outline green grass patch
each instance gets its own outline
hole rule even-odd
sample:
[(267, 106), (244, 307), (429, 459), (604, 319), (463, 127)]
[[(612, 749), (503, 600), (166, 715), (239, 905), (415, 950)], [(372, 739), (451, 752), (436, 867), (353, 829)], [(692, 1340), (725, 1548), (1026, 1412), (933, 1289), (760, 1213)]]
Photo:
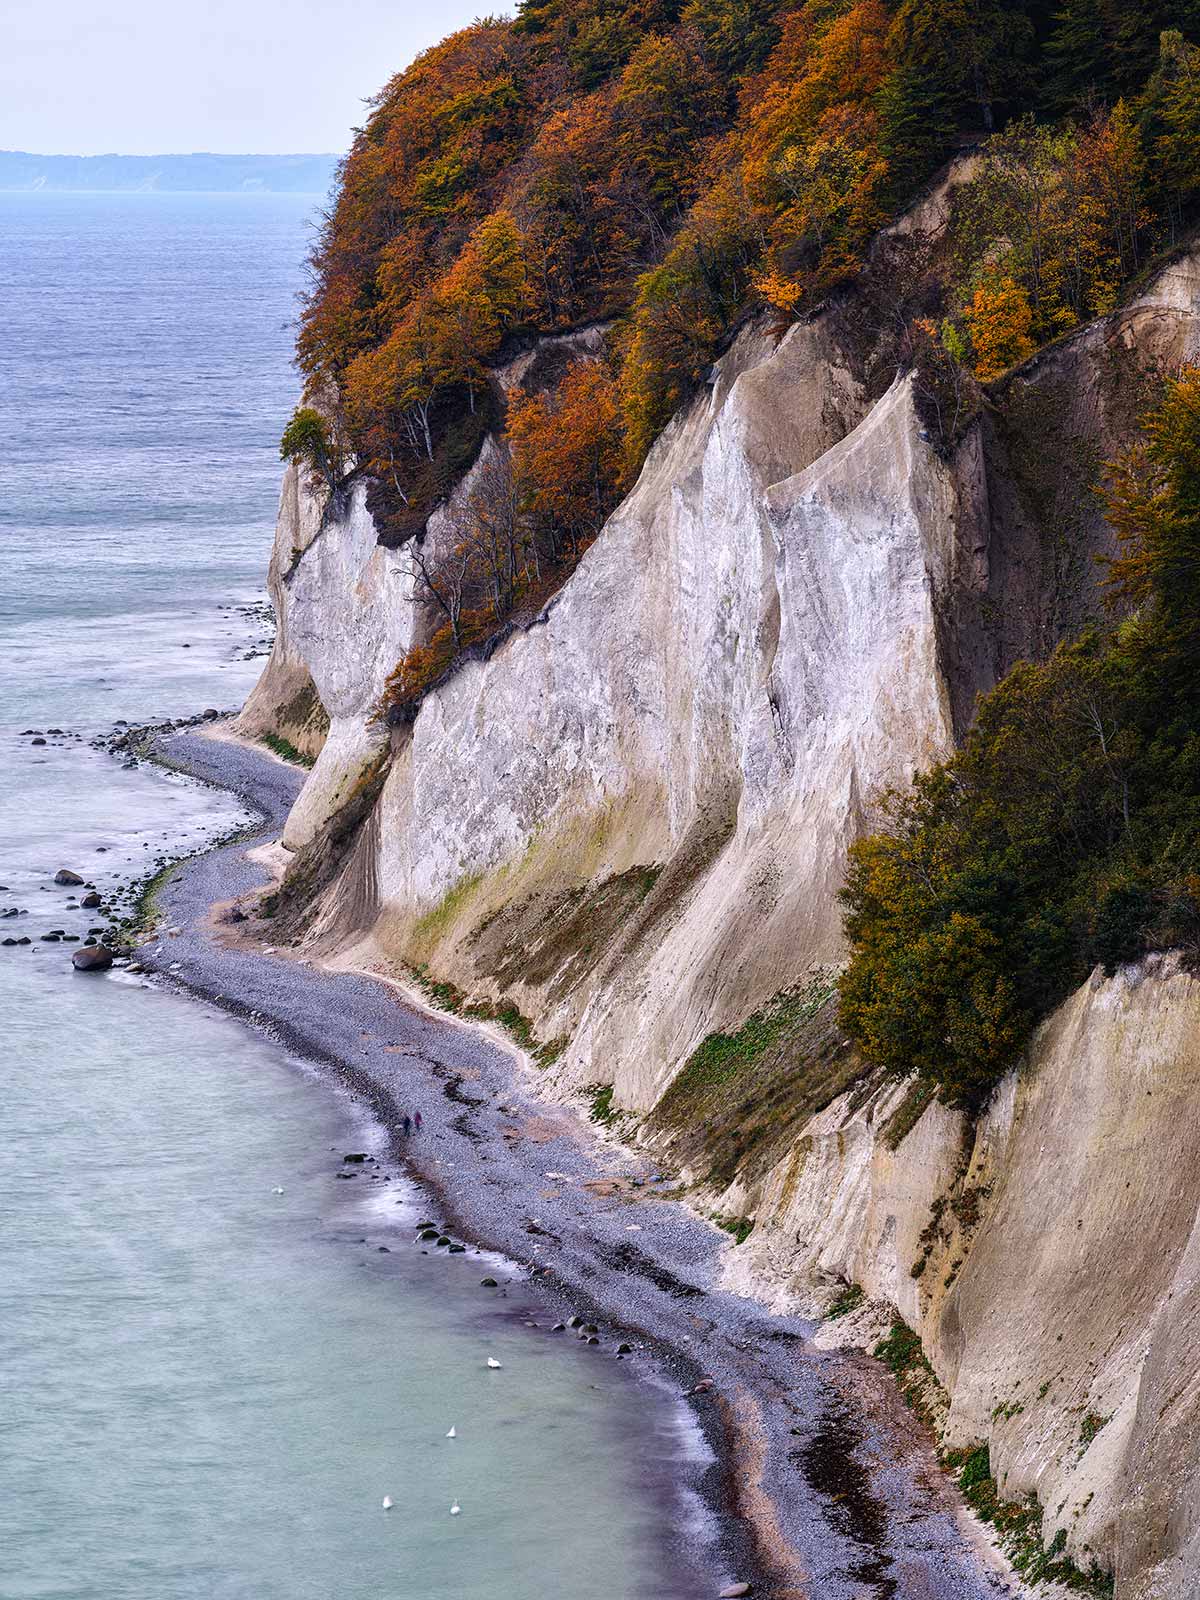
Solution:
[(856, 1283), (851, 1283), (844, 1288), (830, 1307), (826, 1315), (826, 1320), (832, 1320), (843, 1317), (858, 1309), (865, 1301), (866, 1295), (862, 1286)]
[(668, 1094), (686, 1096), (697, 1090), (723, 1086), (733, 1082), (800, 1023), (814, 1016), (828, 1000), (834, 989), (834, 980), (817, 978), (801, 989), (781, 992), (763, 1009), (751, 1015), (735, 1033), (716, 1032), (707, 1036), (691, 1055), (669, 1090)]
[(1086, 1572), (1065, 1555), (1066, 1529), (1059, 1529), (1048, 1547), (1042, 1543), (1043, 1510), (1035, 1495), (1018, 1502), (1002, 1500), (991, 1470), (988, 1446), (982, 1445), (944, 1453), (943, 1463), (957, 1481), (965, 1499), (982, 1521), (994, 1527), (1013, 1567), (1025, 1580), (1035, 1583), (1055, 1583), (1078, 1593), (1100, 1597), (1112, 1597), (1115, 1581), (1094, 1562)]
[(308, 755), (301, 751), (285, 737), (274, 733), (267, 733), (261, 736), (260, 742), (285, 761), (310, 770), (315, 764), (316, 758)]
[(919, 1079), (910, 1085), (903, 1100), (889, 1118), (882, 1132), (882, 1141), (894, 1153), (919, 1121), (927, 1108), (936, 1096), (936, 1085), (928, 1081)]
[(622, 1114), (612, 1106), (614, 1085), (593, 1085), (585, 1091), (590, 1100), (589, 1116), (591, 1120), (605, 1126), (611, 1125)]
[(408, 967), (409, 974), (428, 998), (440, 1009), (460, 1017), (499, 1024), (520, 1047), (531, 1055), (538, 1066), (546, 1068), (559, 1058), (570, 1041), (562, 1037), (542, 1043), (537, 1040), (529, 1020), (509, 1001), (472, 1001), (452, 982), (438, 981), (431, 977), (426, 966), (422, 964)]

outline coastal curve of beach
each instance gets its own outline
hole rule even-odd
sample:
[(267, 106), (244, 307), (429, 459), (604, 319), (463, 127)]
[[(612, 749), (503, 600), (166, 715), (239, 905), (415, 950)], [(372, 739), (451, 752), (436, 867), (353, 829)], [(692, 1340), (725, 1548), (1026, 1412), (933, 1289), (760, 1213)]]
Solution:
[[(388, 1153), (424, 1191), (437, 1234), (410, 1247), (436, 1249), (439, 1236), (497, 1251), (506, 1264), (479, 1291), (499, 1295), (513, 1279), (545, 1305), (530, 1336), (592, 1341), (596, 1359), (627, 1361), (632, 1379), (673, 1386), (692, 1408), (716, 1462), (682, 1461), (676, 1491), (701, 1498), (719, 1533), (702, 1558), (715, 1587), (787, 1600), (964, 1600), (1021, 1593), (980, 1527), (968, 1517), (886, 1374), (859, 1353), (816, 1349), (810, 1322), (773, 1315), (760, 1302), (715, 1288), (728, 1236), (690, 1211), (644, 1155), (625, 1148), (572, 1111), (539, 1098), (535, 1072), (515, 1050), (472, 1023), (434, 1012), (380, 977), (319, 967), (272, 943), (270, 922), (254, 915), (256, 895), (269, 881), (262, 849), (276, 840), (304, 776), (299, 769), (230, 736), (219, 726), (160, 739), (155, 755), (165, 764), (241, 796), (263, 819), (256, 832), (182, 862), (156, 894), (157, 927), (137, 952), (140, 965), (266, 1030), (331, 1074), (376, 1116), (388, 1134)], [(695, 1531), (664, 1517), (663, 1537), (684, 1564), (697, 1562)], [(422, 1130), (406, 1138), (402, 1120), (420, 1111)]]

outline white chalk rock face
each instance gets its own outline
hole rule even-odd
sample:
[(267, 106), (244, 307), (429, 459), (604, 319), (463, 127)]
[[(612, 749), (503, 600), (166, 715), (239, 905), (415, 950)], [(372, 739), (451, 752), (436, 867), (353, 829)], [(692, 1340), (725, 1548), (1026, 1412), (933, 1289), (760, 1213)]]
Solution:
[(835, 895), (847, 845), (876, 793), (948, 750), (949, 707), (937, 660), (936, 595), (953, 567), (954, 489), (945, 468), (921, 439), (908, 382), (898, 380), (872, 409), (826, 331), (819, 325), (794, 328), (779, 345), (748, 334), (723, 363), (713, 388), (659, 441), (636, 487), (543, 620), (428, 698), (394, 763), (379, 806), (380, 940), (486, 977), (486, 957), (458, 943), (495, 908), (607, 881), (640, 864), (664, 869), (642, 911), (654, 930), (578, 980), (553, 969), (541, 983), (516, 970), (506, 987), (548, 1036), (575, 1031), (562, 1074), (582, 1082), (616, 1071), (618, 1103), (646, 1108), (696, 1041), (795, 980), (798, 948), (816, 962), (838, 956), (841, 935)]
[(951, 1443), (988, 1441), (993, 1470), (1005, 1499), (1036, 1493), (1045, 1510), (1045, 1539), (1063, 1531), (1067, 1550), (1086, 1571), (1093, 1557), (1138, 1581), (1121, 1594), (1182, 1597), (1200, 1580), (1200, 1540), (1196, 1514), (1200, 1425), (1200, 1170), (1191, 1111), (1200, 1095), (1200, 984), (1170, 960), (1153, 958), (1108, 980), (1098, 972), (1038, 1032), (1027, 1069), (1008, 1078), (964, 1148), (963, 1116), (933, 1103), (895, 1151), (883, 1135), (906, 1090), (887, 1086), (866, 1100), (847, 1093), (809, 1121), (792, 1151), (752, 1194), (738, 1187), (715, 1202), (726, 1211), (760, 1218), (748, 1242), (730, 1255), (729, 1286), (739, 1289), (770, 1282), (778, 1308), (814, 1312), (831, 1300), (834, 1284), (859, 1283), (869, 1301), (890, 1303), (919, 1335), (951, 1402), (947, 1426)]

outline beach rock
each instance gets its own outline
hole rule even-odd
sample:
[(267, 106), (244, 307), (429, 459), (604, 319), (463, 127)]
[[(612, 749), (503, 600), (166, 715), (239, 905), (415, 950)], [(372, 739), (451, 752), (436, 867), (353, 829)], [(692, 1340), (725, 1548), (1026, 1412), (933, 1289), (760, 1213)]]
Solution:
[(465, 1253), (466, 1249), (466, 1245), (459, 1243), (451, 1243), (448, 1248), (448, 1253)]
[(336, 1178), (343, 1180), (349, 1180), (358, 1176), (358, 1173), (341, 1171), (335, 1174)]
[(3, 939), (0, 944), (6, 947), (12, 946), (13, 947), (17, 946), (20, 942), (15, 938), (10, 936)]
[(215, 708), (209, 708), (205, 709), (202, 713), (202, 719), (206, 721), (211, 721), (219, 718), (220, 712)]
[(113, 966), (113, 953), (101, 944), (94, 946), (84, 946), (72, 953), (72, 964), (75, 970), (86, 972), (107, 970)]
[(47, 742), (44, 737), (35, 737), (30, 741), (32, 746), (44, 746)]
[(87, 909), (94, 909), (100, 906), (102, 902), (100, 894), (95, 891), (90, 891), (81, 898), (80, 903), (81, 907)]
[(66, 886), (82, 886), (85, 881), (82, 876), (66, 868), (61, 868), (54, 874), (54, 882), (59, 885)]
[(419, 1237), (422, 1240), (437, 1240), (439, 1237), (439, 1231), (433, 1227), (426, 1227), (420, 1230)]
[(50, 932), (40, 936), (42, 942), (60, 942), (62, 937), (60, 933), (56, 932)]
[(489, 1276), (481, 1280), (481, 1286), (487, 1288), (495, 1288), (499, 1286), (496, 1279)]
[(359, 1153), (348, 1153), (343, 1156), (344, 1163), (364, 1163), (367, 1158), (365, 1153)]
[(627, 1342), (618, 1343), (616, 1354), (621, 1355), (632, 1353), (633, 1347)]
[(739, 1582), (727, 1586), (720, 1591), (719, 1600), (737, 1600), (752, 1593), (752, 1586), (745, 1582)]

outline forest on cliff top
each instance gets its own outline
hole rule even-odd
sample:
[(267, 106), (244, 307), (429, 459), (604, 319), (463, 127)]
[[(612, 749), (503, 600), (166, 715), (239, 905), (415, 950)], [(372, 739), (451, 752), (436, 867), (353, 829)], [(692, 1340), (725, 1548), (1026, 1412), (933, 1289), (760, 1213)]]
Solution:
[[(307, 395), (284, 436), (283, 455), (307, 462), (334, 491), (361, 474), (381, 541), (410, 548), (415, 598), (437, 622), (396, 666), (383, 709), (407, 718), (467, 649), (495, 637), (515, 612), (533, 612), (573, 570), (664, 427), (750, 317), (777, 332), (840, 296), (859, 295), (890, 368), (915, 370), (917, 399), (933, 446), (950, 454), (992, 383), (1047, 343), (1111, 309), (1148, 268), (1191, 235), (1200, 189), (1200, 0), (802, 0), (524, 0), (513, 19), (484, 18), (425, 53), (381, 90), (347, 158), (315, 252), (297, 347)], [(978, 1103), (1088, 964), (1200, 939), (1198, 740), (1192, 706), (1198, 652), (1188, 610), (1200, 553), (1195, 374), (1184, 374), (1147, 419), (1146, 440), (1108, 470), (1109, 514), (1125, 545), (1109, 576), (1124, 628), (1068, 646), (1049, 663), (1020, 668), (985, 701), (963, 752), (891, 802), (885, 829), (855, 847), (846, 897), (853, 959), (842, 983), (842, 1022), (870, 1058), (903, 1076), (915, 1070), (959, 1103)], [(880, 252), (881, 232), (960, 153), (971, 154), (935, 264)], [(507, 363), (559, 337), (560, 356), (531, 381), (497, 381)], [(434, 511), (449, 519), (449, 536), (425, 538)]]
[[(314, 256), (297, 346), (308, 397), (284, 437), (284, 455), (306, 459), (335, 485), (350, 466), (369, 480), (369, 503), (382, 540), (421, 552), (430, 513), (443, 506), (491, 432), (507, 440), (459, 516), (455, 548), (421, 564), (420, 588), (442, 625), (398, 671), (389, 698), (413, 706), (466, 646), (489, 637), (516, 608), (535, 608), (563, 581), (637, 472), (650, 445), (747, 318), (760, 313), (782, 328), (856, 280), (878, 233), (958, 151), (978, 150), (978, 169), (956, 209), (952, 248), (938, 275), (902, 286), (894, 264), (883, 272), (876, 308), (899, 361), (923, 366), (922, 394), (936, 434), (952, 441), (972, 412), (972, 384), (992, 380), (1047, 341), (1112, 308), (1122, 287), (1189, 224), (1200, 177), (1200, 0), (802, 0), (523, 0), (513, 18), (484, 18), (423, 54), (379, 92), (346, 160)], [(496, 384), (496, 369), (538, 340), (592, 326), (601, 342), (534, 391)]]

